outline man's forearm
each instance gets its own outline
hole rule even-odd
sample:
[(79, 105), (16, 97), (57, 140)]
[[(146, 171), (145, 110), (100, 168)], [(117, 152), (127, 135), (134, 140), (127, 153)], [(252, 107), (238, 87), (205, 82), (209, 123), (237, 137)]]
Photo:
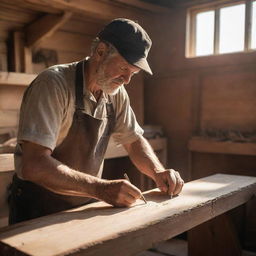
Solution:
[(60, 194), (77, 196), (90, 197), (96, 198), (97, 184), (103, 181), (98, 178), (75, 170), (74, 170), (55, 159), (49, 155), (42, 155), (33, 159), (27, 160), (23, 166), (22, 171), (23, 178), (27, 180), (31, 181), (48, 189), (56, 193)]
[(141, 197), (141, 191), (126, 180), (107, 180), (92, 176), (73, 169), (62, 163), (51, 156), (51, 150), (36, 144), (28, 142), (24, 142), (22, 146), (23, 151), (22, 160), (23, 166), (21, 172), (24, 179), (33, 182), (54, 192), (59, 194), (85, 197), (89, 197), (104, 201), (115, 206), (129, 206), (137, 199)]
[(139, 139), (134, 142), (130, 144), (125, 144), (124, 146), (128, 153), (130, 158), (137, 168), (143, 173), (155, 180), (155, 174), (158, 170), (161, 171), (165, 170), (165, 169), (162, 164), (159, 160), (148, 141), (142, 136), (140, 136)]
[(172, 196), (173, 195), (178, 195), (182, 189), (184, 182), (180, 176), (179, 172), (172, 169), (165, 169), (163, 165), (160, 162), (153, 150), (151, 146), (146, 139), (141, 135), (138, 140), (130, 144), (123, 145), (128, 152), (130, 158), (135, 165), (140, 171), (153, 179), (160, 190), (167, 193)]

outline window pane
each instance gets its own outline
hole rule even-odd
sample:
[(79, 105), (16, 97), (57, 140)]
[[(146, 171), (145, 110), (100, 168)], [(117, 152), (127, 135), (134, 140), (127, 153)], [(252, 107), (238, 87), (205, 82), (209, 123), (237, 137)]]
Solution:
[(243, 51), (244, 49), (244, 38), (245, 16), (245, 4), (242, 4), (230, 7), (225, 7), (220, 9), (220, 39), (219, 52), (222, 53), (226, 53), (239, 51)]
[(251, 43), (251, 47), (252, 49), (256, 49), (256, 1), (253, 2), (252, 18), (252, 30), (251, 41), (252, 39)]
[(214, 11), (206, 11), (208, 12), (203, 12), (196, 15), (196, 56), (200, 56), (204, 55), (213, 54), (214, 48)]

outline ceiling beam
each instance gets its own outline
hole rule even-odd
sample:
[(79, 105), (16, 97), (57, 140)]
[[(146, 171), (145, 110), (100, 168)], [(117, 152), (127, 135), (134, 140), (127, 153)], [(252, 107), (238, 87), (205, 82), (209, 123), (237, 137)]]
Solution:
[(141, 9), (151, 12), (155, 14), (169, 14), (172, 12), (166, 7), (160, 6), (160, 5), (143, 2), (139, 0), (128, 0), (130, 1), (124, 0), (111, 0), (111, 2), (117, 2), (125, 4), (131, 6)]
[(104, 20), (109, 20), (113, 19), (117, 17), (117, 15), (120, 17), (124, 17), (132, 19), (136, 19), (151, 20), (145, 15), (150, 13), (146, 11), (136, 8), (131, 7), (127, 5), (125, 9), (122, 4), (115, 2), (111, 1), (105, 2), (107, 1), (83, 0), (26, 0), (22, 1), (26, 3), (38, 5), (43, 7), (48, 6), (48, 8), (52, 8), (57, 9), (63, 11), (68, 11), (85, 15), (99, 19)]
[(46, 38), (50, 37), (56, 30), (62, 26), (65, 22), (71, 18), (72, 14), (71, 12), (65, 12), (64, 14), (58, 15), (48, 14), (37, 20), (33, 23), (28, 25), (25, 29), (26, 45), (27, 46), (29, 47), (38, 45), (41, 42)]

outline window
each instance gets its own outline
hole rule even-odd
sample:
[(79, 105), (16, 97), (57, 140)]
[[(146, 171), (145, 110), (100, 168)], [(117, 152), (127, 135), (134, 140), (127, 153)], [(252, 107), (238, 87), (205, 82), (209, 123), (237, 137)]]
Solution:
[(256, 50), (256, 0), (245, 0), (243, 1), (239, 1), (212, 5), (207, 7), (195, 8), (189, 10), (189, 20), (187, 44), (187, 56), (191, 57), (229, 53)]
[(252, 38), (251, 43), (251, 47), (252, 49), (256, 49), (256, 1), (253, 2), (252, 13), (252, 31), (251, 40)]

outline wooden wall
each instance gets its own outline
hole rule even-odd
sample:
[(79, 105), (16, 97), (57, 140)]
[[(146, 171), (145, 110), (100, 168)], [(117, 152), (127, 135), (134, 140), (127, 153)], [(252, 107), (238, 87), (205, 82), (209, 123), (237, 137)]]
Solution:
[[(256, 118), (255, 114), (256, 108), (256, 83), (255, 67), (256, 61), (256, 52), (246, 53), (236, 53), (213, 56), (193, 58), (185, 58), (186, 32), (186, 18), (187, 12), (186, 7), (181, 7), (172, 9), (173, 13), (170, 17), (162, 19), (155, 23), (152, 30), (154, 41), (151, 61), (155, 75), (151, 78), (147, 78), (145, 89), (145, 123), (156, 124), (154, 123), (162, 124), (168, 139), (168, 154), (169, 166), (180, 170), (186, 180), (190, 179), (189, 168), (189, 152), (187, 146), (190, 138), (199, 131), (210, 129), (220, 129), (227, 130), (236, 129), (242, 131), (248, 131), (255, 130), (256, 126)], [(215, 169), (218, 170), (217, 164)]]
[[(33, 56), (32, 70), (31, 73), (35, 74), (40, 72), (48, 66), (60, 63), (67, 63), (80, 60), (89, 55), (91, 42), (103, 26), (108, 20), (92, 18), (80, 14), (76, 14), (49, 37), (44, 40), (32, 48)], [(10, 5), (4, 1), (0, 4), (0, 55), (1, 59), (0, 64), (0, 71), (14, 71), (10, 64), (8, 53), (13, 51), (10, 42), (11, 35), (15, 31), (23, 31), (28, 24), (38, 19), (46, 13), (41, 12), (31, 9), (14, 5)], [(22, 96), (26, 88), (25, 86), (7, 85), (0, 81), (0, 134), (7, 132), (12, 136), (16, 134), (18, 122), (19, 110)], [(137, 116), (139, 123), (143, 125), (144, 117), (144, 105), (143, 94), (144, 78), (142, 73), (134, 78), (127, 90), (131, 98), (131, 103)], [(44, 51), (44, 55), (51, 54), (50, 59), (44, 59), (39, 62), (33, 58)]]
[[(179, 170), (185, 180), (195, 179), (216, 173), (224, 173), (256, 176), (256, 155), (236, 155), (224, 152), (215, 154), (207, 152), (189, 152), (188, 145), (191, 137), (205, 130), (220, 130), (229, 131), (234, 130), (242, 132), (251, 132), (256, 130), (256, 68), (256, 52), (224, 54), (225, 55), (190, 58), (185, 58), (186, 32), (186, 23), (187, 11), (185, 6), (172, 9), (173, 13), (170, 17), (161, 19), (153, 25), (152, 30), (154, 41), (151, 61), (155, 75), (151, 78), (147, 78), (145, 82), (145, 124), (161, 124), (168, 139), (168, 166)], [(235, 212), (234, 221), (243, 247), (254, 250), (256, 249), (255, 236), (256, 232), (255, 217), (255, 201), (253, 205), (246, 205), (247, 220), (243, 218), (243, 209), (239, 209)]]
[[(131, 97), (131, 102), (140, 123), (162, 125), (165, 133), (168, 138), (168, 154), (169, 166), (180, 170), (184, 178), (188, 180), (188, 151), (187, 146), (189, 139), (193, 134), (201, 129), (213, 128), (218, 129), (255, 129), (256, 123), (254, 112), (256, 107), (254, 102), (255, 90), (255, 74), (254, 70), (256, 53), (238, 53), (215, 56), (195, 58), (185, 58), (186, 18), (186, 7), (171, 8), (168, 15), (148, 15), (146, 19), (141, 22), (152, 38), (153, 44), (149, 57), (149, 61), (154, 73), (154, 76), (144, 75), (137, 76), (127, 88)], [(55, 33), (36, 47), (34, 53), (39, 49), (54, 50), (57, 55), (57, 63), (64, 63), (78, 60), (89, 54), (89, 46), (92, 39), (106, 21), (100, 19), (85, 17), (80, 14), (74, 16)], [(9, 5), (3, 0), (0, 4), (1, 15), (0, 22), (0, 46), (1, 64), (1, 70), (5, 71), (7, 67), (7, 60), (8, 38), (11, 31), (20, 30), (28, 23), (39, 18), (43, 13), (31, 9), (18, 7), (14, 5)], [(1, 126), (3, 126), (3, 120), (8, 120), (7, 127), (17, 125), (17, 113), (25, 87), (0, 85), (0, 114)], [(44, 67), (43, 63), (33, 63), (33, 72), (40, 72)], [(52, 13), (57, 12), (52, 9)]]

